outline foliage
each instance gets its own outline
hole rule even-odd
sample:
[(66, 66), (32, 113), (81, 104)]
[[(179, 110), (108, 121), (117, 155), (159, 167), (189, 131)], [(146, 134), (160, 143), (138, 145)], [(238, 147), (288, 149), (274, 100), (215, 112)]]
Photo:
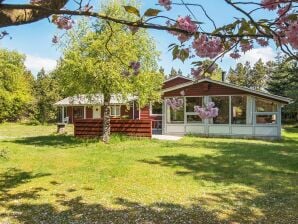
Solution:
[(267, 71), (268, 67), (263, 63), (261, 59), (259, 59), (254, 65), (252, 68), (250, 64), (251, 63), (247, 62), (245, 64), (239, 63), (237, 64), (235, 69), (230, 68), (227, 79), (230, 83), (237, 85), (247, 87), (256, 90), (262, 90), (266, 87)]
[(31, 74), (25, 68), (24, 64), (25, 56), (18, 53), (14, 51), (9, 51), (4, 49), (0, 49), (0, 109), (0, 122), (5, 121), (3, 120), (15, 121), (19, 119), (23, 116), (29, 114), (33, 98), (32, 93), (32, 85), (33, 79)]
[(275, 62), (271, 62), (267, 65), (270, 68), (269, 73), (269, 77), (267, 89), (270, 93), (287, 97), (293, 99), (293, 103), (283, 108), (283, 113), (287, 114), (288, 113), (292, 113), (298, 120), (298, 76), (297, 78), (298, 70), (298, 66), (297, 62), (286, 61), (286, 58), (278, 57)]
[(100, 223), (251, 223), (295, 223), (297, 219), (298, 181), (297, 153), (298, 147), (298, 128), (286, 128), (283, 132), (283, 141), (272, 141), (235, 139), (186, 137), (176, 142), (126, 138), (120, 136), (112, 137), (109, 145), (91, 141), (82, 141), (69, 136), (55, 136), (50, 134), (56, 131), (56, 126), (33, 126), (13, 124), (0, 125), (0, 136), (10, 133), (13, 138), (0, 139), (0, 145), (8, 152), (8, 159), (0, 161), (0, 223), (97, 223), (100, 219)]
[[(274, 44), (291, 59), (297, 60), (298, 38), (298, 16), (296, 12), (297, 4), (297, 0), (263, 0), (247, 2), (226, 0), (223, 1), (240, 15), (233, 18), (226, 24), (219, 26), (211, 15), (203, 1), (196, 3), (175, 3), (170, 0), (154, 0), (162, 7), (175, 13), (180, 11), (171, 8), (185, 7), (191, 16), (184, 15), (180, 15), (175, 18), (170, 18), (158, 8), (145, 9), (143, 13), (133, 2), (124, 2), (123, 7), (126, 13), (126, 17), (97, 12), (95, 12), (93, 6), (89, 4), (91, 1), (53, 0), (31, 0), (29, 4), (2, 4), (0, 12), (0, 27), (12, 26), (35, 22), (44, 18), (48, 18), (52, 15), (52, 21), (59, 29), (66, 30), (72, 29), (73, 25), (73, 16), (83, 16), (90, 17), (127, 26), (134, 34), (141, 28), (167, 31), (176, 36), (179, 42), (170, 45), (170, 49), (173, 54), (173, 59), (178, 58), (183, 61), (189, 58), (193, 58), (194, 53), (197, 57), (217, 60), (228, 54), (233, 58), (237, 58), (241, 57), (240, 52), (244, 53), (258, 46), (264, 47), (269, 45), (270, 41)], [(193, 11), (197, 8), (202, 11), (203, 18), (198, 19)], [(1, 38), (7, 35), (7, 32), (3, 31)], [(57, 42), (57, 36), (52, 39)], [(74, 9), (68, 6), (73, 5)], [(207, 30), (204, 28), (207, 23)], [(75, 4), (66, 4), (71, 2)], [(113, 32), (117, 33), (117, 29)]]
[[(82, 94), (86, 94), (90, 96), (93, 94), (102, 94), (105, 108), (104, 125), (109, 116), (109, 107), (111, 96), (114, 95), (120, 99), (125, 100), (130, 96), (137, 96), (141, 107), (147, 104), (151, 101), (158, 101), (160, 98), (160, 92), (163, 79), (163, 75), (158, 72), (157, 61), (158, 54), (154, 42), (145, 30), (140, 31), (133, 35), (128, 28), (115, 23), (99, 22), (93, 27), (89, 27), (87, 23), (82, 20), (77, 27), (69, 32), (67, 37), (66, 44), (63, 49), (64, 53), (57, 70), (59, 74), (59, 81), (64, 91), (69, 95)], [(103, 12), (109, 15), (126, 16), (125, 12), (119, 3), (114, 2), (102, 7)], [(112, 32), (117, 30), (117, 36)]]
[(55, 73), (51, 73), (47, 74), (46, 73), (44, 69), (40, 69), (42, 70), (37, 74), (37, 78), (35, 83), (34, 90), (35, 97), (36, 103), (36, 111), (35, 116), (38, 121), (44, 124), (44, 123), (54, 121), (56, 120), (57, 112), (57, 108), (54, 107), (54, 103), (58, 101), (61, 97), (60, 89), (58, 84), (57, 77), (55, 77)]

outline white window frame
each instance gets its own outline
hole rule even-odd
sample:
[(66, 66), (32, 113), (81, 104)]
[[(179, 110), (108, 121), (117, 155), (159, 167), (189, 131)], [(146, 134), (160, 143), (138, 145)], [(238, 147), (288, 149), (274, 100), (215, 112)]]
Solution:
[(202, 105), (199, 106), (203, 106), (204, 102), (204, 96), (184, 96), (184, 118), (185, 116), (184, 120), (185, 124), (203, 124), (203, 120), (201, 118), (201, 121), (197, 122), (188, 122), (187, 117), (189, 115), (197, 115), (198, 117), (198, 113), (194, 112), (187, 112), (187, 98), (202, 98)]
[[(120, 117), (121, 115), (121, 105), (111, 105), (110, 108), (110, 116), (113, 117)], [(119, 110), (116, 109), (119, 108)], [(119, 114), (116, 113), (119, 112)]]
[[(276, 101), (272, 101), (261, 97), (255, 97), (254, 104), (254, 114), (253, 112), (254, 120), (254, 125), (259, 126), (274, 126), (278, 125), (279, 114), (278, 111), (278, 103)], [(270, 101), (276, 104), (276, 111), (274, 112), (265, 112), (267, 111), (261, 112), (257, 112), (257, 105), (256, 107), (257, 102), (255, 102), (259, 99), (260, 99), (264, 101)], [(257, 115), (272, 115), (270, 116), (275, 115), (276, 117), (276, 122), (274, 123), (257, 123)]]
[[(162, 116), (162, 112), (161, 114), (156, 114), (152, 113), (152, 104), (150, 101), (150, 116)], [(163, 102), (161, 102), (161, 105), (163, 109)]]

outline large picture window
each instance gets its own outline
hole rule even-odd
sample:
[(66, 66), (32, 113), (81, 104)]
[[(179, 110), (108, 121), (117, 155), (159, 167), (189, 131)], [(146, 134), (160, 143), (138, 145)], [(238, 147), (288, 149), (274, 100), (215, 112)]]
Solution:
[(256, 98), (255, 103), (255, 116), (256, 124), (276, 124), (277, 122), (277, 103), (276, 103), (272, 101), (260, 98)]
[(246, 124), (246, 120), (247, 102), (247, 97), (245, 96), (231, 96), (231, 102), (232, 124)]
[(203, 97), (186, 97), (186, 115), (187, 123), (202, 123), (202, 120), (194, 110), (194, 106), (202, 106), (203, 104)]
[(215, 108), (216, 106), (219, 110), (218, 116), (213, 118), (213, 124), (229, 124), (229, 96), (215, 96), (211, 98), (211, 101), (215, 103)]

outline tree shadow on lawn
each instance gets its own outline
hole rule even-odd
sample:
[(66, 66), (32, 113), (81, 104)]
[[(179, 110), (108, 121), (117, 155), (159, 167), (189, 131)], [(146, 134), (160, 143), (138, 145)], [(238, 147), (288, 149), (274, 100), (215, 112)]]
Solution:
[(85, 143), (91, 143), (98, 142), (98, 140), (94, 139), (81, 139), (66, 135), (51, 135), (47, 136), (41, 136), (29, 137), (11, 140), (6, 141), (9, 142), (13, 142), (19, 144), (37, 146), (41, 147), (56, 146), (60, 148), (63, 148), (74, 147), (80, 144)]
[[(116, 198), (114, 204), (119, 207), (116, 209), (112, 209), (97, 203), (86, 203), (82, 196), (72, 197), (69, 196), (70, 192), (66, 191), (52, 196), (56, 198), (54, 203), (40, 203), (41, 193), (48, 190), (44, 188), (35, 188), (18, 193), (10, 193), (9, 191), (36, 178), (40, 178), (51, 174), (34, 174), (16, 169), (9, 169), (0, 176), (1, 180), (0, 185), (1, 192), (0, 199), (0, 207), (5, 208), (4, 212), (0, 213), (0, 222), (3, 220), (8, 223), (12, 222), (33, 224), (48, 223), (76, 223), (91, 224), (98, 223), (102, 224), (109, 223), (159, 223), (228, 223), (228, 222), (217, 219), (216, 215), (203, 209), (200, 205), (196, 203), (187, 207), (178, 204), (168, 203), (154, 203), (147, 205), (121, 198)], [(30, 199), (30, 202), (25, 201)]]
[[(165, 147), (186, 149), (184, 153), (170, 155), (160, 156), (152, 160), (143, 160), (139, 162), (172, 168), (176, 175), (181, 176), (190, 176), (201, 183), (205, 181), (209, 182), (212, 186), (220, 187), (227, 190), (226, 192), (214, 193), (208, 200), (204, 199), (198, 199), (204, 204), (216, 204), (223, 206), (231, 206), (236, 210), (229, 216), (236, 219), (248, 220), (251, 216), (247, 211), (258, 209), (262, 211), (267, 220), (265, 223), (298, 223), (298, 150), (293, 143), (287, 141), (273, 142), (263, 142), (265, 141), (253, 142), (236, 140), (232, 143), (228, 143), (224, 141), (214, 142), (203, 139), (199, 139), (192, 144), (186, 144), (182, 142), (170, 143), (165, 143)], [(187, 147), (197, 148), (201, 150), (215, 150), (216, 154), (203, 154), (199, 156), (195, 156), (187, 154)], [(239, 206), (235, 202), (240, 203), (242, 209), (235, 209)]]

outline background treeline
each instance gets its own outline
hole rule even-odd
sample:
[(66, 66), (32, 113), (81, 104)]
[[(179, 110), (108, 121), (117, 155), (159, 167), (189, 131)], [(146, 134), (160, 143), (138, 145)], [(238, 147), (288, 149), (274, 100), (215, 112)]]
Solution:
[[(57, 108), (52, 105), (66, 96), (62, 94), (63, 85), (67, 85), (67, 83), (60, 83), (58, 78), (59, 74), (58, 70), (48, 73), (43, 69), (35, 76), (24, 67), (25, 56), (15, 51), (9, 51), (4, 49), (0, 49), (0, 122), (9, 121), (18, 121), (23, 120), (36, 123), (41, 123), (56, 122), (57, 112)], [(264, 63), (260, 60), (254, 66), (247, 62), (243, 64), (239, 62), (233, 69), (231, 68), (226, 75), (226, 81), (238, 85), (247, 87), (252, 89), (266, 91), (270, 93), (287, 97), (292, 98), (295, 102), (283, 108), (282, 113), (284, 122), (298, 122), (298, 63), (295, 61), (288, 61), (279, 54), (275, 61)], [(222, 69), (217, 65), (216, 69), (213, 73), (208, 75), (211, 79), (221, 80)], [(173, 68), (169, 74), (163, 74), (169, 78), (179, 75), (183, 75), (181, 70), (177, 71)], [(209, 60), (204, 63), (210, 63)], [(164, 72), (162, 68), (159, 71)]]
[(9, 121), (19, 121), (21, 120), (36, 123), (56, 122), (57, 108), (53, 107), (53, 104), (62, 98), (61, 92), (54, 72), (46, 74), (43, 68), (36, 77), (32, 75), (32, 73), (26, 69), (24, 64), (25, 60), (25, 56), (15, 51), (9, 51), (5, 49), (0, 49), (0, 122)]

